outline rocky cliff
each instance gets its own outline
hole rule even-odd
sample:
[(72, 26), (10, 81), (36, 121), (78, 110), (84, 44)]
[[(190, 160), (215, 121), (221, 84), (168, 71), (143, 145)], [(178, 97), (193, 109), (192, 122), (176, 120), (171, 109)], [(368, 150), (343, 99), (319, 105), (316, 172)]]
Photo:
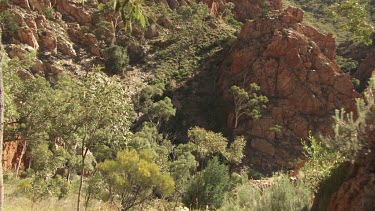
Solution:
[[(3, 148), (3, 155), (2, 160), (3, 170), (6, 171), (13, 171), (17, 170), (18, 165), (21, 165), (19, 166), (20, 170), (25, 168), (25, 164), (27, 160), (26, 156), (24, 156), (25, 154), (22, 141), (12, 141), (10, 142), (5, 142)], [(22, 158), (21, 162), (20, 158)]]
[(358, 68), (354, 74), (353, 73), (353, 77), (357, 78), (360, 82), (361, 87), (363, 88), (366, 86), (369, 79), (371, 77), (375, 70), (375, 59), (374, 61), (375, 55), (375, 48), (371, 48), (373, 49), (369, 52), (368, 53), (364, 60), (362, 61), (361, 62)]
[[(342, 108), (348, 111), (355, 111), (355, 98), (359, 95), (354, 91), (350, 75), (341, 74), (335, 60), (335, 40), (333, 35), (324, 35), (313, 28), (302, 24), (304, 12), (300, 9), (290, 7), (267, 18), (258, 18), (245, 23), (239, 35), (228, 56), (223, 63), (218, 81), (219, 91), (226, 102), (233, 102), (233, 98), (229, 90), (232, 85), (245, 86), (253, 82), (257, 83), (261, 88), (261, 93), (270, 99), (260, 119), (253, 121), (245, 117), (240, 119), (241, 123), (233, 132), (238, 135), (245, 135), (249, 144), (247, 154), (253, 164), (263, 169), (287, 168), (289, 164), (302, 155), (301, 140), (309, 135), (309, 131), (320, 132), (327, 135), (331, 134), (331, 118), (335, 109)], [(231, 104), (227, 109), (227, 126), (233, 129), (234, 109)], [(275, 131), (269, 130), (276, 125), (281, 126), (281, 131)]]
[(348, 173), (348, 177), (339, 188), (337, 192), (333, 195), (328, 207), (328, 211), (354, 210), (369, 211), (374, 210), (375, 206), (375, 165), (375, 131), (373, 130), (368, 132), (368, 136), (369, 146), (362, 150), (356, 159), (355, 163), (351, 167)]
[[(15, 0), (7, 4), (1, 4), (2, 17), (7, 20), (3, 26), (3, 31), (2, 40), (8, 54), (11, 58), (18, 57), (22, 59), (25, 53), (33, 51), (37, 54), (37, 60), (30, 70), (32, 74), (49, 75), (54, 75), (66, 70), (77, 73), (86, 68), (91, 68), (93, 64), (97, 64), (102, 56), (102, 49), (109, 45), (92, 33), (97, 25), (103, 19), (94, 20), (95, 13), (97, 17), (97, 3), (83, 5), (79, 0), (56, 0), (52, 1), (40, 0)], [(93, 30), (89, 31), (91, 27)]]
[(247, 19), (254, 19), (271, 11), (280, 10), (282, 7), (282, 1), (278, 0), (272, 1), (274, 0), (202, 0), (209, 6), (211, 14), (216, 17), (222, 15), (225, 9), (227, 3), (233, 3), (234, 7), (233, 10), (234, 18), (240, 21), (244, 21)]

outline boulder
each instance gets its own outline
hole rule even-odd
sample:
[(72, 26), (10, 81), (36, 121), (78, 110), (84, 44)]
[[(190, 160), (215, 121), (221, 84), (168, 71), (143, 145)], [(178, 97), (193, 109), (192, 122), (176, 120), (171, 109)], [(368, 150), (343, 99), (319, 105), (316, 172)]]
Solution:
[(24, 26), (17, 29), (17, 37), (20, 42), (23, 43), (27, 44), (35, 49), (38, 49), (39, 47), (38, 41), (37, 40), (34, 34), (33, 30), (26, 26)]
[(37, 59), (34, 64), (31, 68), (32, 73), (35, 74), (43, 76), (46, 70), (46, 68), (44, 64), (41, 60)]
[(360, 82), (362, 88), (363, 87), (365, 86), (375, 70), (375, 47), (360, 64), (357, 70), (354, 74), (353, 77), (357, 78)]
[(38, 33), (39, 39), (44, 50), (45, 50), (54, 54), (58, 53), (57, 52), (57, 40), (56, 36), (54, 32), (49, 30), (42, 30)]
[(44, 14), (46, 9), (51, 9), (51, 1), (49, 0), (28, 0), (30, 8), (36, 10), (42, 14)]
[(67, 55), (72, 58), (76, 56), (76, 52), (73, 47), (73, 43), (70, 42), (66, 39), (62, 37), (59, 37), (57, 40), (57, 50), (66, 55)]
[(84, 7), (83, 8), (81, 3), (77, 2), (72, 2), (68, 0), (56, 0), (56, 7), (58, 12), (69, 17), (77, 22), (82, 25), (91, 25), (92, 21), (91, 15)]

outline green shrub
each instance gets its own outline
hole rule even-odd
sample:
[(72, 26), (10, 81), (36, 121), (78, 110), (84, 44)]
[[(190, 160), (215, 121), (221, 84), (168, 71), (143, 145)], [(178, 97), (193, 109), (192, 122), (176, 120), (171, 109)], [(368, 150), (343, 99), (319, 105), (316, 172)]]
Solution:
[(247, 210), (256, 211), (270, 210), (275, 211), (293, 211), (308, 210), (311, 204), (313, 194), (308, 186), (301, 181), (291, 181), (287, 175), (282, 174), (278, 175), (278, 174), (269, 179), (270, 186), (256, 185), (250, 181), (235, 188), (236, 194), (227, 194), (225, 202), (221, 210), (226, 211), (238, 210), (239, 211)]
[(6, 10), (2, 12), (1, 11), (0, 18), (0, 22), (3, 23), (6, 27), (6, 29), (13, 33), (16, 33), (20, 26), (15, 19), (14, 14), (9, 11), (11, 10)]
[(54, 13), (53, 9), (48, 7), (44, 7), (43, 10), (43, 11), (45, 15), (48, 19), (52, 19), (54, 14)]
[(15, 177), (15, 173), (11, 171), (5, 171), (3, 174), (3, 179), (5, 184), (13, 182), (13, 181)]
[(251, 168), (248, 169), (248, 174), (247, 174), (249, 178), (257, 180), (262, 178), (265, 177), (266, 177), (266, 175), (257, 169)]
[(336, 61), (337, 63), (340, 67), (342, 71), (343, 72), (349, 74), (353, 71), (358, 67), (358, 62), (350, 58), (345, 58), (341, 56), (336, 56)]
[(224, 193), (228, 190), (229, 178), (228, 167), (220, 163), (217, 157), (215, 157), (209, 161), (206, 169), (200, 173), (196, 174), (195, 177), (191, 182), (187, 189), (183, 198), (183, 202), (187, 207), (194, 208), (203, 209), (207, 207), (211, 209), (219, 208), (222, 204), (224, 199)]
[(23, 194), (21, 195), (25, 196), (30, 199), (34, 202), (39, 201), (52, 196), (57, 196), (59, 200), (69, 195), (70, 185), (67, 180), (64, 179), (57, 175), (55, 178), (46, 178), (37, 176), (35, 177), (31, 177), (20, 180), (16, 183), (17, 189), (16, 193)]
[(129, 58), (126, 52), (121, 46), (114, 45), (105, 49), (105, 66), (106, 70), (110, 72), (112, 74), (117, 74), (128, 64), (129, 60)]
[(281, 211), (290, 210), (290, 211), (294, 210), (298, 211), (308, 209), (311, 203), (313, 194), (310, 189), (307, 185), (301, 181), (298, 181), (295, 183), (289, 179), (288, 175), (280, 175), (274, 180), (274, 184), (263, 192), (264, 203), (263, 205), (265, 209), (262, 210), (266, 210)]

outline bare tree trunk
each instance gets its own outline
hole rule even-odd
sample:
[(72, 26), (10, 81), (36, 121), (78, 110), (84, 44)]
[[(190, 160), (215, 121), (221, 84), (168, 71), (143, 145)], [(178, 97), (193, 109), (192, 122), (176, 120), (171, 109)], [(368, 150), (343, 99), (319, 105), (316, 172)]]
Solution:
[[(3, 58), (2, 45), (0, 41), (0, 162), (1, 160), (0, 165), (0, 211), (4, 210), (3, 209), (4, 203), (4, 195), (3, 176), (3, 171), (2, 166), (3, 160), (2, 162), (3, 148), (3, 141), (4, 123), (3, 125), (4, 119), (4, 92), (3, 81), (2, 68)], [(1, 29), (0, 31), (0, 36), (1, 34)]]
[(238, 125), (238, 120), (239, 118), (236, 112), (235, 115), (235, 122), (234, 129), (236, 129)]
[(84, 173), (85, 161), (85, 157), (87, 157), (82, 154), (82, 164), (81, 169), (80, 182), (78, 196), (77, 207), (77, 211), (80, 211), (81, 197), (82, 193), (83, 181)]
[(27, 146), (27, 142), (25, 140), (23, 143), (21, 154), (18, 161), (16, 169), (16, 178), (18, 178), (19, 172), (19, 171), (23, 157), (24, 153), (25, 154)]

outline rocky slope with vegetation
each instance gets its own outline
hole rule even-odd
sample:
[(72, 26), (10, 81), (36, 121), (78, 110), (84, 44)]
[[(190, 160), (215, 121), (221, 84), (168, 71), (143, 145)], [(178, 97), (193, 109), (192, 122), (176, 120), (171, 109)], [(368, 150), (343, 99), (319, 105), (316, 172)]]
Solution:
[[(232, 126), (235, 118), (234, 109), (228, 109), (227, 126), (234, 129), (234, 133), (244, 135), (248, 139), (253, 150), (248, 150), (248, 158), (262, 169), (273, 168), (287, 168), (296, 158), (301, 157), (302, 149), (299, 143), (301, 139), (305, 139), (311, 131), (319, 132), (329, 136), (332, 132), (330, 119), (336, 108), (343, 108), (348, 111), (355, 111), (355, 98), (359, 96), (354, 90), (350, 76), (342, 73), (335, 61), (335, 41), (332, 35), (325, 35), (320, 33), (314, 28), (302, 25), (304, 11), (290, 7), (278, 13), (270, 14), (270, 18), (259, 18), (245, 23), (236, 41), (233, 45), (221, 68), (218, 86), (226, 102), (230, 102), (233, 97), (229, 90), (233, 84), (247, 89), (248, 84), (255, 83), (261, 87), (260, 92), (268, 98), (267, 108), (261, 112), (265, 114), (255, 121), (244, 117), (236, 129)], [(280, 127), (276, 131), (275, 127)]]
[[(374, 87), (369, 81), (373, 71), (372, 47), (357, 44), (358, 40), (369, 42), (367, 25), (361, 25), (361, 31), (349, 24), (346, 32), (331, 20), (326, 12), (333, 11), (341, 24), (348, 17), (339, 12), (353, 8), (335, 1), (327, 2), (316, 0), (309, 4), (305, 1), (231, 0), (192, 1), (182, 0), (130, 1), (123, 7), (113, 7), (128, 1), (110, 0), (0, 0), (2, 38), (5, 58), (3, 62), (6, 107), (3, 164), (8, 192), (6, 196), (6, 208), (27, 209), (27, 203), (33, 203), (33, 209), (59, 209), (61, 202), (69, 209), (93, 208), (103, 203), (104, 209), (136, 210), (141, 209), (170, 210), (185, 207), (193, 209), (250, 210), (287, 210), (318, 209), (343, 210), (361, 207), (370, 210), (374, 203), (372, 116)], [(42, 204), (48, 199), (59, 200), (47, 208)], [(340, 174), (340, 168), (351, 172), (348, 176)], [(364, 1), (365, 11), (374, 1)], [(361, 54), (354, 52), (364, 49)], [(338, 4), (328, 9), (334, 2)]]

